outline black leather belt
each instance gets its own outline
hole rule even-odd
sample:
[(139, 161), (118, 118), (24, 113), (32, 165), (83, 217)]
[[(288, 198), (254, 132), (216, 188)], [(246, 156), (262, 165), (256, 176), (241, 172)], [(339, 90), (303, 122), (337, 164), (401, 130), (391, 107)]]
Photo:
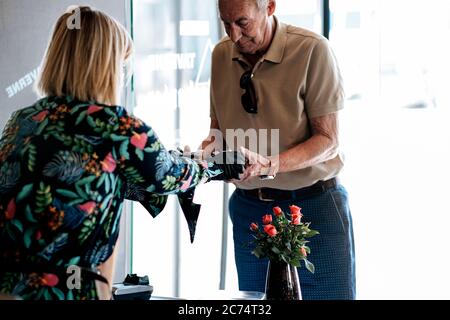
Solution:
[(271, 201), (296, 200), (303, 199), (311, 197), (319, 194), (332, 188), (336, 187), (339, 183), (337, 178), (333, 178), (325, 181), (319, 181), (314, 184), (310, 186), (294, 190), (285, 190), (269, 188), (261, 188), (248, 190), (242, 189), (238, 189), (240, 193), (246, 196), (250, 197), (255, 198), (261, 201)]

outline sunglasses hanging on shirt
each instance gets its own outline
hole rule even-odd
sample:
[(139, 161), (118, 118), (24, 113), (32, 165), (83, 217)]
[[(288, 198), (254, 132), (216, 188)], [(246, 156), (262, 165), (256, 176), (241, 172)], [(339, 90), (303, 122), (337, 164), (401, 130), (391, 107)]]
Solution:
[(253, 76), (253, 73), (249, 70), (243, 73), (240, 79), (240, 87), (245, 90), (244, 94), (241, 97), (241, 103), (243, 107), (246, 112), (252, 114), (256, 114), (257, 112), (257, 103), (255, 90), (253, 84), (251, 80)]

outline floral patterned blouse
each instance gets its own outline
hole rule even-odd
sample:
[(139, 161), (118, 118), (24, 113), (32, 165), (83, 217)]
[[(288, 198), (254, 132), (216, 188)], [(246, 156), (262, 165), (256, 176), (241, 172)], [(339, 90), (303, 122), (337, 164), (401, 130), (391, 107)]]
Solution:
[[(126, 112), (124, 108), (118, 106), (112, 107), (93, 102), (83, 102), (67, 97), (47, 97), (28, 107), (15, 112), (7, 123), (0, 141), (0, 292), (17, 295), (25, 299), (97, 299), (94, 280), (82, 280), (81, 288), (69, 288), (62, 272), (51, 270), (64, 270), (73, 265), (88, 268), (94, 268), (106, 260), (111, 254), (117, 239), (123, 202), (125, 198), (141, 201), (154, 217), (162, 210), (167, 195), (189, 191), (204, 178), (210, 178), (221, 172), (206, 163), (199, 163), (166, 150), (151, 127)], [(53, 266), (48, 270), (41, 270), (34, 272), (30, 266)], [(20, 266), (7, 269), (9, 265)]]

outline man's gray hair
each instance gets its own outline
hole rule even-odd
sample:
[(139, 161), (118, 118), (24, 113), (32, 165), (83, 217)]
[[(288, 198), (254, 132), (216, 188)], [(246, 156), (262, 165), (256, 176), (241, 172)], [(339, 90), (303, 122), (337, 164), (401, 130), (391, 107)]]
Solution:
[[(269, 0), (253, 0), (256, 4), (259, 10), (260, 9), (265, 9), (267, 6), (269, 2)], [(217, 3), (218, 5), (220, 1), (220, 0), (218, 0)]]
[(258, 8), (261, 9), (263, 9), (267, 7), (269, 0), (255, 0)]

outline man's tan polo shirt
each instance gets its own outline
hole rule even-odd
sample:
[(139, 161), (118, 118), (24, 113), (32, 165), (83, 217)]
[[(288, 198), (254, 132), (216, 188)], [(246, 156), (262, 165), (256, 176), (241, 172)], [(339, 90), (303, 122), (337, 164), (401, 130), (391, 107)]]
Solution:
[[(308, 119), (336, 112), (343, 108), (344, 96), (341, 77), (335, 58), (326, 38), (305, 29), (281, 23), (275, 17), (276, 31), (269, 49), (259, 62), (254, 67), (252, 80), (256, 93), (258, 110), (256, 115), (247, 113), (241, 105), (241, 97), (244, 92), (240, 87), (240, 76), (252, 67), (238, 51), (230, 39), (226, 37), (217, 44), (212, 53), (211, 106), (210, 116), (213, 120), (217, 120), (221, 131), (225, 135), (227, 129), (243, 129), (243, 133), (249, 129), (268, 129), (268, 155), (280, 153), (305, 141), (311, 136)], [(257, 177), (245, 182), (236, 182), (237, 188), (250, 189), (264, 187), (291, 190), (309, 186), (320, 180), (326, 180), (336, 176), (343, 167), (342, 157), (338, 154), (335, 158), (308, 168), (286, 173), (279, 173), (274, 180), (262, 181)], [(270, 129), (279, 129), (279, 153), (270, 142)], [(250, 150), (265, 154), (263, 150), (254, 148)], [(244, 146), (249, 147), (248, 142)]]

